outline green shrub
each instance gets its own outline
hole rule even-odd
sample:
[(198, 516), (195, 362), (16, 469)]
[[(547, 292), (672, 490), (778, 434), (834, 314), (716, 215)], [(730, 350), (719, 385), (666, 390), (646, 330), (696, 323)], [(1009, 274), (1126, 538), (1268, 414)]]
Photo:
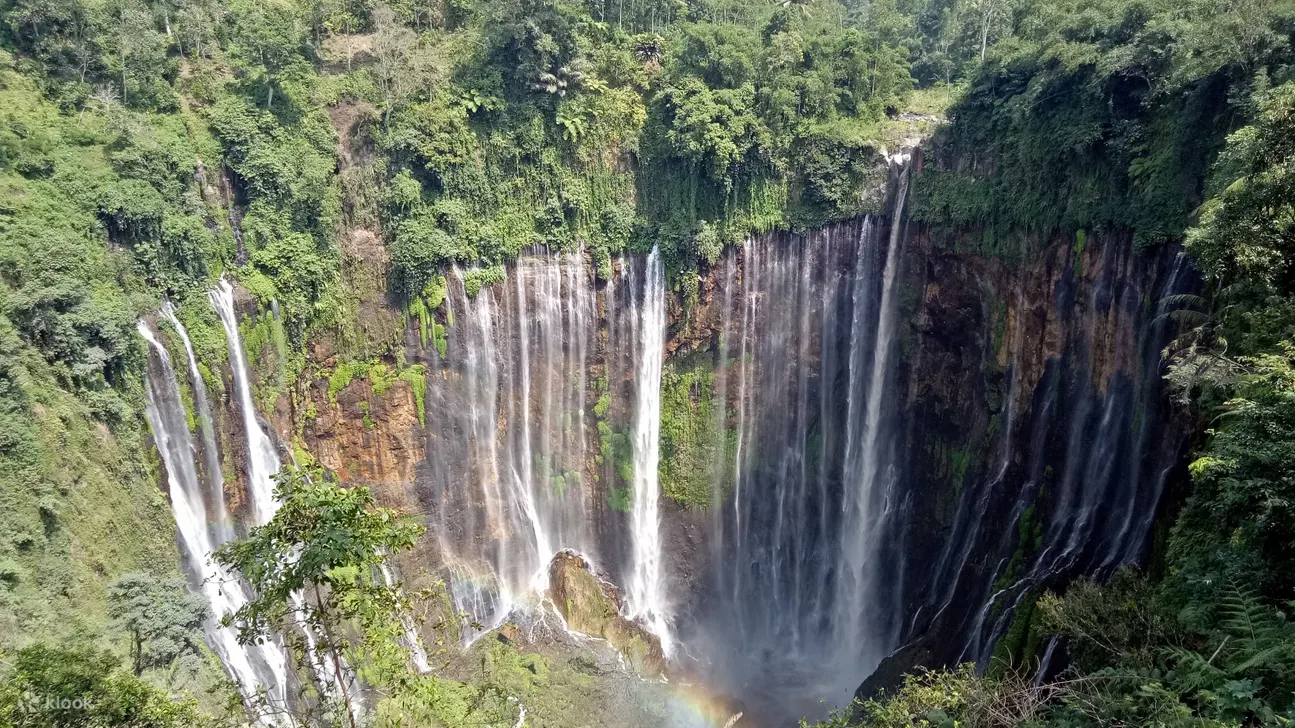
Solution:
[(503, 265), (471, 270), (464, 274), (463, 278), (466, 295), (474, 298), (480, 291), (482, 287), (497, 285), (505, 280), (506, 275)]

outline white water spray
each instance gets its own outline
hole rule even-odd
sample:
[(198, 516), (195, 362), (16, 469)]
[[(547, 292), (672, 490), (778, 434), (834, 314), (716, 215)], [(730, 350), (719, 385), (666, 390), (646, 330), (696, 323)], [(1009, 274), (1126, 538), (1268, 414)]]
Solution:
[[(196, 448), (190, 437), (174, 370), (168, 352), (145, 322), (139, 321), (136, 327), (156, 355), (162, 371), (162, 377), (146, 376), (146, 414), (168, 477), (171, 505), (188, 566), (195, 572), (201, 592), (208, 600), (216, 619), (239, 610), (249, 599), (244, 586), (210, 558), (211, 552), (223, 542), (221, 535), (228, 532), (229, 513), (207, 513), (203, 487), (195, 463)], [(245, 697), (253, 698), (262, 687), (271, 706), (280, 707), (286, 702), (287, 682), (287, 665), (282, 651), (273, 640), (254, 646), (239, 645), (233, 630), (212, 620), (205, 629), (212, 645)], [(195, 377), (193, 382), (199, 418), (210, 418), (205, 396), (198, 397), (202, 379)], [(173, 321), (188, 351), (193, 351), (183, 328)], [(220, 481), (218, 468), (209, 480), (219, 488)]]
[(635, 318), (638, 329), (638, 365), (636, 375), (637, 397), (633, 438), (633, 474), (631, 526), (632, 531), (633, 571), (630, 582), (629, 601), (631, 616), (643, 621), (660, 639), (664, 653), (670, 657), (673, 648), (668, 621), (668, 614), (663, 580), (661, 529), (659, 506), (660, 492), (659, 476), (661, 389), (665, 328), (665, 301), (664, 268), (659, 251), (655, 246), (647, 259), (643, 279), (643, 294)]
[[(244, 432), (248, 456), (248, 483), (251, 496), (251, 526), (262, 526), (269, 522), (280, 506), (274, 496), (275, 478), (282, 465), (273, 442), (258, 422), (251, 388), (250, 377), (233, 302), (233, 285), (223, 277), (215, 289), (209, 292), (209, 298), (225, 330), (236, 394), (243, 417)], [(357, 687), (344, 662), (332, 663), (320, 653), (313, 629), (306, 621), (304, 597), (300, 594), (293, 594), (294, 616), (305, 638), (307, 658), (322, 683), (330, 690), (338, 690), (345, 693), (354, 709), (362, 711), (363, 707)]]
[(883, 277), (881, 296), (877, 311), (877, 324), (864, 413), (862, 441), (859, 451), (858, 466), (861, 470), (853, 492), (847, 492), (845, 522), (852, 526), (842, 531), (841, 558), (843, 577), (838, 586), (837, 602), (839, 635), (845, 645), (855, 647), (862, 645), (875, 650), (882, 646), (875, 643), (876, 635), (866, 635), (869, 613), (863, 608), (876, 593), (876, 552), (879, 545), (889, 498), (888, 489), (881, 483), (883, 455), (881, 448), (882, 410), (895, 336), (894, 285), (897, 275), (902, 239), (903, 211), (908, 185), (907, 157), (898, 157), (892, 162), (899, 165), (899, 179), (894, 208), (890, 218), (890, 232)]
[(220, 544), (233, 538), (234, 532), (223, 489), (223, 477), (205, 381), (198, 366), (196, 354), (185, 328), (176, 315), (176, 309), (170, 301), (164, 301), (160, 314), (174, 330), (181, 340), (186, 353), (189, 374), (199, 428), (202, 436), (204, 465), (209, 483), (208, 493), (213, 506), (211, 516), (214, 520), (213, 525), (216, 529), (215, 538)]
[(233, 304), (233, 286), (223, 277), (215, 288), (208, 294), (226, 332), (231, 366), (239, 408), (242, 414), (248, 454), (248, 478), (252, 511), (251, 525), (258, 526), (269, 522), (278, 507), (273, 495), (274, 477), (280, 469), (281, 463), (273, 444), (258, 423), (249, 380), (248, 369)]

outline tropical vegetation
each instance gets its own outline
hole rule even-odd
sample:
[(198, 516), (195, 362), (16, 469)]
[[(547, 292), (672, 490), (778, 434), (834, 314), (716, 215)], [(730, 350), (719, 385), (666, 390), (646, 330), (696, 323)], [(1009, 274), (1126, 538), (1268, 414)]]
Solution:
[[(280, 354), (279, 386), (304, 365), (304, 344), (316, 332), (336, 334), (347, 373), (381, 352), (355, 325), (356, 300), (374, 285), (420, 321), (423, 338), (445, 344), (430, 313), (445, 299), (445, 270), (465, 266), (474, 291), (499, 280), (504, 264), (531, 246), (587, 251), (605, 279), (620, 255), (660, 247), (673, 285), (688, 302), (724, 248), (757, 231), (812, 228), (874, 210), (881, 154), (906, 143), (905, 115), (933, 99), (953, 102), (913, 185), (911, 211), (941, 245), (967, 242), (986, 255), (1024, 256), (1051, 237), (1104, 229), (1130, 233), (1141, 247), (1184, 241), (1203, 275), (1204, 289), (1174, 306), (1182, 333), (1167, 352), (1175, 389), (1204, 425), (1187, 495), (1147, 573), (1122, 572), (1107, 584), (1076, 583), (1040, 599), (1038, 631), (1064, 638), (1070, 669), (1034, 683), (1029, 654), (981, 674), (965, 667), (922, 673), (835, 720), (890, 725), (1288, 725), (1295, 717), (1295, 635), (1286, 616), (1295, 600), (1295, 171), (1295, 8), (1289, 0), (504, 0), (11, 0), (0, 12), (0, 725), (65, 725), (66, 713), (27, 710), (26, 694), (73, 696), (103, 706), (104, 725), (165, 726), (209, 722), (233, 692), (194, 630), (209, 616), (184, 596), (169, 514), (145, 445), (137, 317), (173, 300), (204, 363), (225, 361), (225, 335), (201, 297), (223, 273), (281, 312), (247, 333), (248, 346), (272, 345)], [(413, 531), (361, 492), (295, 473), (284, 477), (280, 517), (219, 554), (262, 595), (229, 621), (249, 640), (300, 611), (326, 631), (329, 659), (366, 657), (392, 696), (383, 715), (431, 722), (481, 703), (461, 685), (409, 678), (377, 637), (398, 642), (397, 592), (372, 576), (384, 553), (409, 546)], [(688, 399), (694, 375), (672, 371), (666, 446), (707, 463), (726, 443), (688, 444), (693, 422), (711, 417)], [(667, 472), (667, 486), (700, 502), (699, 470)], [(384, 279), (374, 282), (355, 271), (376, 245)], [(309, 515), (322, 509), (339, 520), (328, 534)], [(288, 596), (304, 588), (318, 599), (300, 608)]]

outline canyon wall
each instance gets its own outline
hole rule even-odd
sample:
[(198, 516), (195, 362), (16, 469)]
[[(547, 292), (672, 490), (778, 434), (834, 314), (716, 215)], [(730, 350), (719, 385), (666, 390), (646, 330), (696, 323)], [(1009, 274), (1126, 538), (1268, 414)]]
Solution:
[[(654, 628), (682, 671), (745, 701), (755, 715), (792, 719), (844, 701), (867, 675), (866, 693), (912, 665), (1015, 659), (1043, 653), (1030, 611), (1041, 589), (1145, 560), (1166, 488), (1177, 478), (1188, 429), (1162, 392), (1159, 356), (1171, 333), (1163, 299), (1191, 288), (1195, 274), (1174, 248), (1135, 251), (1128, 238), (1113, 234), (1044, 241), (1023, 239), (1016, 260), (978, 255), (961, 239), (937, 239), (899, 215), (859, 218), (805, 235), (774, 233), (727, 250), (701, 278), (697, 297), (664, 288), (653, 256), (623, 257), (603, 282), (583, 253), (533, 250), (502, 271), (450, 271), (405, 310), (391, 308), (380, 284), (354, 302), (359, 327), (388, 343), (362, 362), (341, 358), (343, 332), (311, 340), (302, 378), (258, 397), (285, 459), (315, 458), (345, 483), (371, 486), (382, 502), (418, 514), (430, 532), (397, 566), (412, 588), (444, 582), (455, 609), (470, 616), (459, 637), (466, 642), (540, 595), (550, 556), (574, 548), (627, 591), (626, 612)], [(225, 459), (245, 459), (233, 404), (216, 415)], [(262, 347), (252, 363), (264, 385), (283, 366), (273, 347)], [(384, 261), (360, 256), (348, 265), (380, 282)], [(902, 201), (907, 170), (896, 164), (889, 188)], [(268, 315), (244, 297), (238, 305), (245, 322)], [(249, 507), (231, 491), (231, 510)]]
[(936, 242), (919, 229), (912, 237), (906, 275), (909, 305), (903, 343), (901, 427), (897, 466), (905, 482), (905, 576), (894, 585), (903, 592), (898, 651), (859, 691), (865, 697), (916, 664), (1001, 663), (1048, 669), (1053, 652), (1037, 631), (1033, 605), (1044, 589), (1060, 587), (1077, 576), (1107, 577), (1122, 565), (1145, 565), (1170, 488), (1186, 481), (1185, 458), (1191, 426), (1186, 412), (1171, 406), (1162, 377), (1161, 353), (1174, 334), (1171, 296), (1196, 290), (1197, 278), (1189, 259), (1173, 244), (1138, 252), (1127, 235), (1107, 234), (1043, 241), (1022, 239), (1022, 253), (1015, 261), (958, 252), (968, 240)]

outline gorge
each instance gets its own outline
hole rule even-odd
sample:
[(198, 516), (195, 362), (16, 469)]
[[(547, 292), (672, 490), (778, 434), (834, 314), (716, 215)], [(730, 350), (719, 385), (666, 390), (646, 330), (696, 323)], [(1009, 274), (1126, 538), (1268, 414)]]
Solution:
[[(626, 589), (625, 617), (640, 621), (661, 641), (665, 654), (719, 693), (738, 698), (759, 724), (777, 725), (843, 702), (888, 654), (911, 664), (987, 663), (1036, 639), (1027, 597), (1079, 574), (1104, 574), (1144, 560), (1166, 488), (1181, 466), (1187, 431), (1162, 398), (1160, 353), (1172, 333), (1165, 302), (1194, 288), (1195, 272), (1171, 247), (1141, 254), (1118, 237), (1079, 244), (1055, 240), (1031, 261), (1012, 264), (940, 248), (901, 214), (910, 164), (905, 158), (891, 167), (891, 215), (859, 218), (807, 234), (755, 237), (721, 257), (692, 307), (667, 294), (658, 254), (620, 259), (604, 284), (581, 253), (526, 252), (497, 282), (469, 292), (470, 272), (451, 271), (429, 324), (411, 317), (403, 334), (406, 363), (422, 380), (379, 385), (381, 373), (330, 384), (327, 359), (288, 406), (308, 411), (300, 442), (345, 483), (373, 486), (382, 502), (412, 511), (430, 528), (422, 546), (395, 561), (413, 589), (443, 578), (456, 612), (467, 615), (464, 644), (534, 605), (547, 586), (548, 560), (561, 549), (576, 549)], [(229, 336), (233, 393), (223, 450), (237, 453), (249, 491), (235, 517), (226, 512), (214, 442), (171, 434), (184, 416), (166, 349), (140, 324), (157, 356), (149, 375), (152, 426), (176, 492), (207, 499), (216, 533), (197, 536), (187, 561), (203, 578), (201, 554), (236, 520), (245, 528), (268, 520), (271, 476), (292, 452), (291, 412), (257, 412), (237, 326), (234, 289), (224, 282), (210, 297)], [(229, 645), (221, 653), (235, 678), (285, 695), (282, 649), (265, 645), (248, 655)], [(197, 366), (188, 369), (202, 431), (211, 426)], [(183, 535), (203, 518), (172, 497)], [(183, 329), (166, 308), (161, 315), (189, 352)], [(279, 446), (266, 439), (261, 421), (275, 423)]]
[(438, 727), (869, 728), (1263, 728), (1295, 722), (1295, 474), (1295, 1), (1119, 0), (1002, 3), (997, 0), (424, 0), (14, 0), (0, 9), (0, 728)]

